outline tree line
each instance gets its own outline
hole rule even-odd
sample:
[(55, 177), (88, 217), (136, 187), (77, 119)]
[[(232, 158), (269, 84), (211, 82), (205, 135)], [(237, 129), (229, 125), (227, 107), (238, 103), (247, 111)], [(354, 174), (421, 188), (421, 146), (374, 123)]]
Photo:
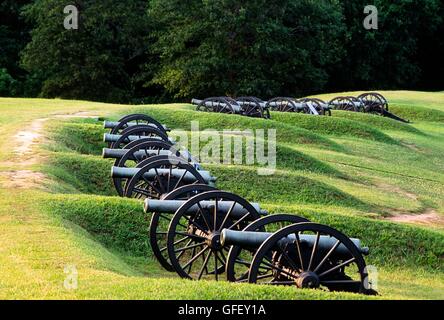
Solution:
[[(444, 90), (444, 0), (374, 0), (372, 4), (378, 9), (378, 30), (367, 30), (363, 25), (367, 0), (186, 0), (70, 0), (3, 0), (0, 4), (0, 96), (63, 98), (125, 103), (185, 101), (192, 97), (252, 95), (267, 98), (274, 96), (297, 96), (327, 91), (332, 92), (351, 90), (392, 89)], [(66, 15), (63, 10), (69, 3), (79, 10), (78, 30), (66, 30), (63, 24)]]

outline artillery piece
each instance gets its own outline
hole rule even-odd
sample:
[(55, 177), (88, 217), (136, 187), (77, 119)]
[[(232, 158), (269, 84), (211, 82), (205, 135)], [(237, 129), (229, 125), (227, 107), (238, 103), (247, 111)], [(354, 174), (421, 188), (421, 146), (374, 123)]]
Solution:
[(356, 97), (347, 96), (345, 97), (337, 97), (331, 100), (329, 104), (333, 109), (337, 110), (341, 110), (357, 112), (361, 112), (379, 115), (393, 119), (399, 121), (406, 123), (410, 122), (395, 115), (389, 111), (388, 103), (385, 97), (378, 93), (372, 92), (368, 93), (364, 93)]
[(118, 190), (123, 190), (122, 195), (126, 197), (141, 199), (149, 198), (152, 199), (159, 199), (164, 195), (184, 185), (195, 184), (205, 184), (214, 185), (216, 178), (212, 176), (208, 171), (200, 170), (198, 171), (194, 165), (183, 158), (166, 155), (161, 155), (148, 158), (138, 164), (136, 168), (117, 167), (113, 166), (111, 171), (111, 175)]
[(109, 147), (113, 149), (120, 149), (129, 143), (140, 139), (149, 137), (157, 139), (164, 141), (171, 142), (168, 137), (166, 133), (152, 126), (148, 125), (138, 125), (134, 126), (131, 126), (125, 129), (119, 134), (115, 134), (105, 133), (103, 139), (104, 142), (108, 143)]
[(104, 121), (104, 129), (110, 129), (110, 134), (119, 134), (125, 129), (132, 126), (141, 125), (150, 125), (166, 133), (171, 130), (160, 123), (156, 120), (149, 116), (144, 114), (132, 114), (123, 117), (116, 122), (110, 121)]
[(293, 112), (309, 114), (314, 115), (331, 115), (331, 113), (329, 105), (323, 101), (319, 99), (309, 98), (302, 99), (300, 100), (292, 98), (284, 97), (278, 97), (268, 101), (267, 104), (270, 109), (274, 111), (285, 112)]
[(242, 97), (237, 100), (235, 100), (229, 97), (211, 97), (203, 100), (193, 99), (191, 103), (197, 106), (196, 110), (198, 111), (213, 112), (218, 113), (237, 114), (257, 118), (262, 118), (269, 119), (270, 115), (269, 111), (266, 106), (266, 104), (259, 99), (254, 97)]

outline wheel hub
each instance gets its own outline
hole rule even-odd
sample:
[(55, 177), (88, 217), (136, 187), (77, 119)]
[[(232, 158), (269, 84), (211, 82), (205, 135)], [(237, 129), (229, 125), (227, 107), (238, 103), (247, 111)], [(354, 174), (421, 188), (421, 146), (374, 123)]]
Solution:
[(221, 233), (219, 232), (212, 232), (208, 237), (206, 241), (209, 247), (214, 250), (218, 250), (222, 249), (221, 238)]
[(300, 288), (318, 288), (320, 285), (320, 281), (318, 275), (313, 272), (307, 271), (300, 274), (296, 281), (296, 285)]

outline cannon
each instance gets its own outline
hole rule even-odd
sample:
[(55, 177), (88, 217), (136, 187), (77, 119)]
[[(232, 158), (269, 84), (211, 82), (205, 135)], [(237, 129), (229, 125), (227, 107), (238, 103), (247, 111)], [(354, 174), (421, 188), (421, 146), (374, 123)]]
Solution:
[(115, 149), (120, 149), (129, 143), (140, 139), (149, 137), (157, 139), (164, 141), (171, 142), (166, 134), (162, 131), (152, 126), (146, 125), (138, 125), (136, 126), (128, 127), (121, 132), (121, 134), (115, 134), (105, 133), (103, 139), (104, 142), (108, 143), (109, 147)]
[(251, 222), (260, 218), (259, 208), (246, 200), (232, 193), (216, 190), (201, 193), (191, 198), (179, 207), (172, 217), (168, 228), (166, 245), (170, 263), (179, 276), (183, 278), (198, 280), (203, 279), (212, 279), (219, 280), (219, 275), (224, 273), (226, 257), (229, 248), (220, 245), (220, 232), (225, 228), (233, 230), (242, 230)]
[(370, 113), (381, 115), (398, 121), (406, 123), (410, 123), (410, 121), (404, 119), (390, 112), (389, 109), (388, 102), (386, 98), (380, 94), (375, 92), (371, 92), (367, 93), (361, 94), (358, 98), (364, 106), (365, 112)]
[(379, 115), (393, 119), (399, 121), (406, 123), (410, 122), (395, 115), (389, 111), (388, 103), (386, 99), (381, 94), (373, 92), (368, 93), (364, 93), (356, 97), (349, 96), (339, 97), (335, 97), (328, 103), (330, 107), (336, 110), (341, 110), (357, 112), (361, 112)]
[[(150, 244), (154, 255), (163, 268), (172, 273), (174, 270), (169, 260), (166, 244), (167, 238), (167, 231), (173, 215), (171, 214), (166, 214), (165, 210), (161, 207), (157, 210), (153, 210), (148, 202), (153, 200), (146, 199), (144, 203), (144, 209), (145, 213), (151, 213), (151, 217), (149, 229), (150, 239)], [(179, 187), (167, 194), (161, 197), (161, 200), (165, 201), (176, 200), (187, 200), (202, 192), (212, 191), (217, 190), (217, 188), (206, 184), (194, 184), (190, 185), (186, 185)]]
[(293, 112), (309, 114), (316, 115), (331, 115), (330, 109), (328, 105), (320, 99), (308, 98), (299, 100), (291, 98), (285, 97), (278, 97), (267, 101), (267, 107), (274, 111), (285, 112)]
[[(368, 253), (368, 249), (360, 247), (359, 240), (349, 238), (337, 230), (327, 226), (311, 222), (301, 222), (283, 228), (268, 236), (263, 242), (258, 233), (253, 236), (254, 240), (249, 245), (258, 246), (250, 266), (248, 276), (248, 282), (277, 285), (293, 285), (299, 288), (325, 288), (331, 291), (345, 291), (368, 294), (376, 294), (368, 285), (368, 275), (366, 271), (366, 265), (363, 255)], [(229, 232), (223, 231), (223, 241), (237, 241), (230, 238)]]
[(150, 125), (166, 133), (171, 130), (151, 117), (147, 115), (143, 114), (132, 114), (123, 117), (116, 122), (110, 121), (104, 121), (104, 129), (110, 129), (110, 134), (116, 134), (120, 133), (125, 129), (132, 126), (139, 125)]
[(271, 118), (269, 108), (267, 108), (266, 103), (260, 99), (256, 97), (248, 96), (242, 96), (244, 97), (240, 97), (236, 98), (236, 102), (240, 105), (241, 105), (243, 109), (243, 113), (245, 116), (262, 118), (269, 119)]
[(265, 104), (260, 102), (259, 99), (251, 97), (242, 97), (238, 100), (235, 100), (229, 97), (213, 97), (202, 100), (193, 99), (191, 103), (197, 106), (196, 110), (200, 111), (243, 115), (245, 116), (259, 118), (270, 118), (269, 112), (266, 108)]
[(315, 109), (318, 114), (321, 115), (326, 115), (331, 116), (331, 107), (329, 104), (322, 100), (317, 98), (303, 98), (305, 99), (301, 99), (301, 102), (306, 104), (310, 109), (311, 110), (310, 114), (316, 114), (314, 113), (313, 113), (312, 109)]
[(333, 109), (338, 110), (348, 111), (359, 112), (365, 112), (363, 102), (358, 99), (354, 97), (347, 96), (343, 97), (342, 96), (340, 97), (336, 97), (332, 99), (329, 103), (329, 104)]
[(126, 197), (141, 199), (149, 198), (154, 199), (158, 199), (179, 187), (190, 184), (205, 184), (214, 185), (216, 178), (212, 176), (208, 171), (198, 170), (191, 164), (186, 161), (182, 158), (171, 156), (160, 155), (151, 157), (139, 163), (136, 168), (129, 168), (112, 166), (111, 175), (115, 184), (119, 185), (118, 189), (123, 190), (122, 194)]

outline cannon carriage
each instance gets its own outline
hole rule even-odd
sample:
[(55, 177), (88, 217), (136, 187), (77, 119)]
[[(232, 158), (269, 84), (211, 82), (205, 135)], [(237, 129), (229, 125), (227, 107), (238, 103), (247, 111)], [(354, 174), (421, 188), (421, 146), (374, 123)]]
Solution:
[[(360, 240), (349, 238), (334, 228), (310, 222), (307, 218), (286, 214), (269, 215), (258, 203), (252, 203), (235, 194), (217, 189), (215, 185), (216, 179), (197, 162), (188, 152), (177, 150), (165, 131), (152, 125), (129, 125), (124, 129), (108, 137), (113, 147), (103, 149), (103, 157), (116, 159), (110, 173), (119, 195), (143, 200), (145, 213), (150, 214), (149, 241), (154, 255), (166, 270), (177, 273), (182, 278), (197, 280), (205, 279), (292, 286), (299, 288), (308, 288), (374, 294), (373, 290), (369, 289), (364, 256), (368, 254), (368, 248), (362, 247)], [(318, 111), (327, 110), (323, 101), (311, 98), (297, 103), (310, 106)], [(250, 97), (239, 98), (240, 102), (263, 104), (260, 100)], [(224, 102), (234, 103), (231, 99)], [(290, 105), (295, 101), (288, 100)]]
[(199, 111), (221, 113), (232, 114), (236, 114), (250, 117), (259, 118), (270, 119), (270, 114), (265, 103), (259, 99), (254, 97), (241, 97), (235, 100), (235, 99), (228, 97), (211, 97), (203, 100), (193, 99), (191, 103), (197, 106), (195, 110)]

